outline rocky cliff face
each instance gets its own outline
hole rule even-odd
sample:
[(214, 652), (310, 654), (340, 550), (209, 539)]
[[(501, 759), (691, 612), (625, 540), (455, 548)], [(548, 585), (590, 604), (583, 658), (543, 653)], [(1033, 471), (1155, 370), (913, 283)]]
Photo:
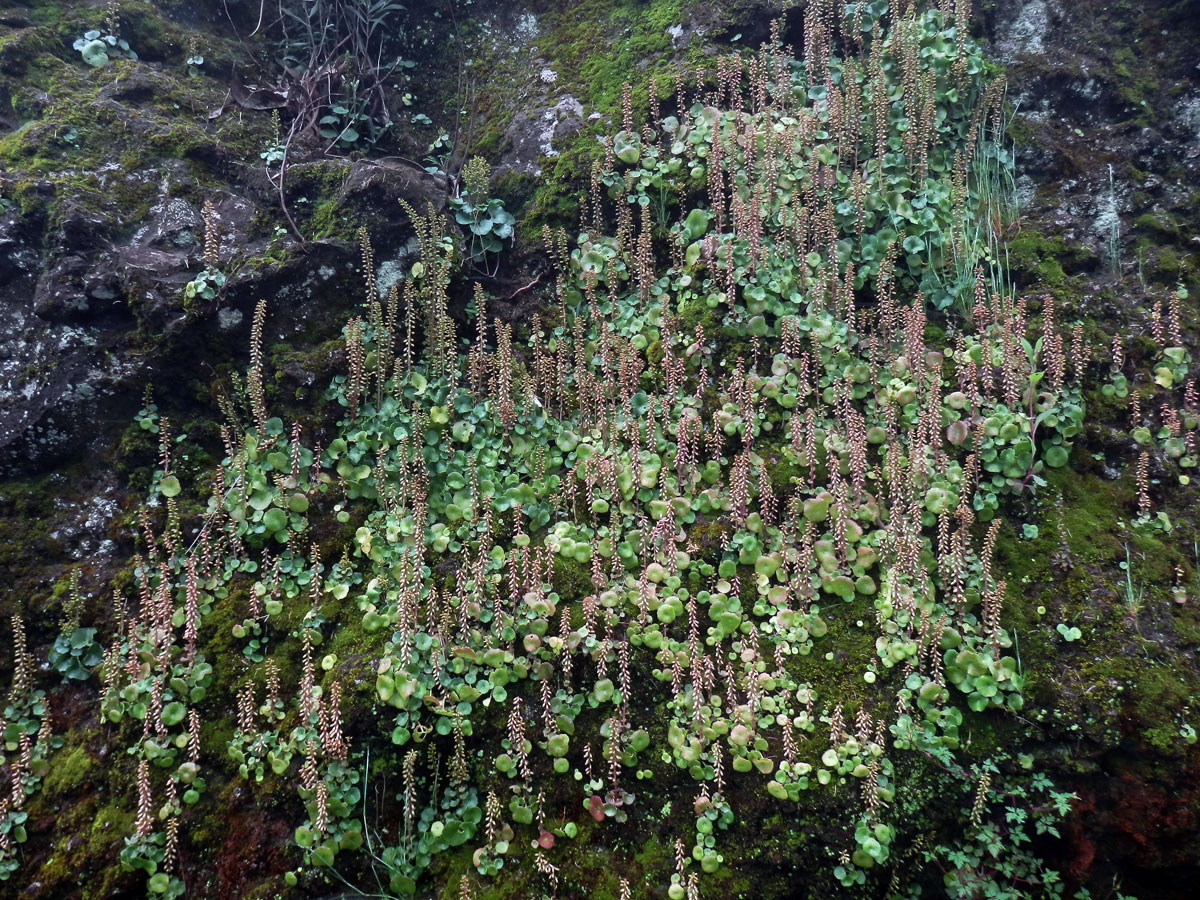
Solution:
[[(1008, 75), (1022, 210), (1019, 232), (1009, 236), (1007, 259), (1018, 286), (1068, 298), (1080, 315), (1109, 334), (1121, 333), (1143, 368), (1131, 381), (1146, 388), (1154, 382), (1147, 360), (1160, 311), (1182, 287), (1181, 317), (1185, 343), (1194, 343), (1200, 235), (1195, 209), (1200, 177), (1200, 135), (1196, 117), (1200, 77), (1192, 47), (1200, 37), (1200, 5), (1193, 2), (1135, 4), (1032, 2), (982, 4), (982, 25)], [(1183, 896), (1174, 880), (1195, 865), (1198, 817), (1195, 792), (1181, 782), (1197, 764), (1166, 719), (1173, 703), (1194, 704), (1196, 660), (1191, 618), (1192, 592), (1175, 609), (1147, 607), (1132, 643), (1105, 651), (1082, 671), (1059, 682), (1051, 696), (1065, 718), (1078, 724), (1083, 740), (1063, 746), (1083, 804), (1070, 829), (1071, 855), (1063, 866), (1068, 873), (1113, 880), (1139, 896)], [(1138, 412), (1108, 410), (1099, 402), (1089, 432), (1094, 483), (1119, 485), (1140, 445), (1128, 437)], [(1126, 594), (1120, 572), (1070, 559), (1046, 569), (1046, 583), (1033, 592), (1052, 601), (1076, 575), (1089, 598)], [(1189, 488), (1151, 458), (1152, 489), (1160, 501), (1182, 516), (1178, 532), (1186, 545), (1194, 531)], [(1136, 652), (1143, 655), (1146, 668), (1113, 657)]]
[[(445, 183), (417, 166), (379, 160), (334, 159), (297, 165), (290, 173), (303, 233), (291, 233), (274, 223), (279, 197), (261, 153), (276, 139), (266, 113), (240, 107), (228, 93), (235, 67), (247, 64), (212, 13), (204, 71), (192, 73), (179, 56), (195, 37), (147, 4), (126, 4), (123, 28), (144, 46), (138, 61), (116, 60), (102, 68), (84, 69), (66, 38), (88, 18), (86, 10), (62, 17), (56, 8), (9, 12), (3, 49), (4, 95), (14, 115), (6, 122), (3, 218), (0, 222), (4, 364), (0, 379), (0, 465), (8, 476), (34, 474), (82, 451), (111, 449), (114, 430), (97, 424), (128, 419), (141, 387), (180, 341), (193, 342), (210, 327), (232, 329), (252, 294), (276, 296), (293, 306), (296, 323), (310, 319), (312, 288), (346, 270), (356, 221), (400, 222), (399, 197), (419, 205), (444, 203)], [(204, 204), (211, 204), (217, 264), (230, 274), (218, 309), (184, 301), (184, 288), (204, 267)]]
[[(496, 164), (495, 190), (518, 217), (518, 237), (490, 284), (502, 315), (517, 323), (548, 300), (536, 235), (543, 223), (576, 227), (599, 135), (620, 123), (623, 81), (654, 84), (669, 99), (672, 66), (709, 64), (716, 50), (759, 43), (782, 12), (784, 39), (802, 47), (801, 12), (769, 3), (624, 2), (448, 4), (413, 27), (414, 89), (432, 124), (415, 123), (384, 153), (324, 156), (317, 140), (298, 143), (283, 194), (295, 226), (281, 213), (277, 173), (263, 157), (279, 140), (270, 112), (238, 106), (229, 90), (267, 50), (238, 40), (256, 11), (232, 2), (236, 29), (218, 4), (127, 2), (120, 5), (120, 30), (140, 57), (89, 69), (71, 43), (105, 18), (102, 7), (40, 2), (0, 10), (0, 597), (0, 614), (23, 615), (36, 658), (44, 658), (55, 639), (73, 571), (89, 598), (82, 621), (107, 634), (117, 615), (105, 597), (130, 588), (133, 517), (158, 453), (154, 415), (171, 419), (187, 474), (206, 472), (220, 458), (219, 407), (246, 361), (250, 318), (259, 297), (272, 303), (266, 340), (271, 398), (301, 422), (313, 417), (328, 379), (346, 365), (338, 333), (362, 293), (357, 228), (369, 227), (382, 291), (416, 252), (411, 225), (397, 200), (442, 212), (455, 185), (419, 164), (442, 129)], [(1107, 348), (1119, 334), (1129, 388), (1145, 396), (1139, 409), (1097, 387), (1089, 396), (1087, 430), (1067, 472), (1020, 510), (1034, 530), (1004, 537), (999, 559), (1021, 595), (1008, 606), (1030, 677), (1037, 752), (1057, 784), (1080, 795), (1060, 841), (1043, 848), (1071, 882), (1147, 899), (1192, 896), (1188, 877), (1200, 863), (1200, 763), (1191, 726), (1200, 727), (1200, 561), (1194, 553), (1196, 485), (1182, 482), (1170, 454), (1136, 434), (1164, 426), (1155, 337), (1175, 296), (1184, 346), (1196, 351), (1200, 286), (1200, 3), (994, 0), (976, 4), (976, 28), (1007, 75), (1018, 213), (1003, 225), (1002, 258), (1018, 294), (1055, 297), (1061, 319), (1084, 322), (1088, 341)], [(94, 681), (62, 684), (56, 672), (40, 671), (53, 700), (54, 729), (66, 738), (33, 806), (23, 866), (1, 889), (23, 897), (113, 896), (142, 887), (114, 868), (135, 804), (128, 780), (109, 776), (126, 764), (96, 712)], [(194, 818), (187, 857), (213, 872), (209, 896), (265, 896), (284, 887), (292, 830), (286, 810), (256, 804), (226, 772), (209, 789), (214, 808)], [(771, 820), (735, 844), (745, 877), (725, 881), (747, 898), (795, 896), (787, 857), (793, 835)], [(1174, 530), (1143, 539), (1127, 529), (1137, 507), (1136, 463), (1148, 445), (1148, 494)], [(184, 299), (185, 288), (205, 269), (205, 228), (227, 282), (214, 298)], [(216, 766), (234, 718), (229, 711), (207, 736)], [(1064, 643), (1053, 630), (1057, 622), (1082, 625), (1087, 639)], [(470, 292), (466, 278), (450, 298), (461, 327)], [(186, 61), (199, 46), (206, 61), (193, 73)], [(665, 865), (645, 846), (646, 869)], [(4, 683), (12, 663), (0, 653)]]

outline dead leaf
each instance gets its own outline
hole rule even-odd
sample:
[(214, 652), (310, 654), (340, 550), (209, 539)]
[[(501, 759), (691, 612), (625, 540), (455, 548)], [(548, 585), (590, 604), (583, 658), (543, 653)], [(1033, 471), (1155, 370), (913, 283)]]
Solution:
[(230, 95), (234, 102), (244, 108), (254, 110), (265, 110), (282, 108), (287, 105), (288, 99), (286, 94), (272, 89), (245, 85), (235, 70), (230, 87)]

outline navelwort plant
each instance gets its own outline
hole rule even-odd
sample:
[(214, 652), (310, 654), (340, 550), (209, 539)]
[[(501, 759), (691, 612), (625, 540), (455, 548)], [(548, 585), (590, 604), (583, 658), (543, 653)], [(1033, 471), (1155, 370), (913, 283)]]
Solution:
[(502, 200), (489, 197), (490, 166), (481, 157), (473, 157), (464, 167), (461, 178), (462, 189), (459, 195), (450, 199), (450, 207), (454, 211), (455, 221), (466, 230), (467, 246), (466, 257), (474, 267), (487, 276), (494, 277), (498, 271), (500, 254), (506, 241), (514, 236), (515, 218), (505, 210)]
[(80, 52), (83, 62), (94, 68), (99, 68), (114, 59), (127, 59), (136, 61), (139, 57), (126, 40), (113, 33), (102, 35), (100, 30), (90, 30), (74, 41), (73, 48)]
[(62, 739), (52, 734), (50, 712), (44, 691), (35, 687), (32, 660), (27, 648), (23, 620), (15, 614), (12, 619), (11, 656), (13, 667), (12, 683), (7, 700), (0, 713), (0, 769), (4, 769), (8, 784), (0, 799), (0, 882), (10, 879), (20, 866), (20, 845), (27, 841), (28, 799), (40, 789), (42, 781), (50, 770), (49, 758), (53, 750), (62, 745)]
[[(723, 59), (691, 99), (681, 82), (672, 113), (637, 123), (628, 90), (619, 127), (596, 170), (579, 234), (545, 233), (555, 283), (541, 315), (517, 324), (491, 314), (487, 292), (476, 286), (469, 342), (448, 314), (460, 257), (438, 214), (408, 208), (418, 252), (399, 287), (381, 299), (364, 234), (364, 307), (344, 328), (346, 365), (324, 394), (338, 414), (322, 445), (269, 412), (262, 364), (263, 304), (253, 320), (250, 371), (223, 431), (225, 450), (199, 530), (185, 542), (178, 513), (183, 490), (163, 427), (155, 511), (142, 528), (138, 611), (113, 638), (104, 667), (104, 716), (127, 733), (138, 768), (138, 817), (123, 859), (147, 871), (152, 895), (177, 891), (172, 839), (182, 804), (201, 800), (189, 731), (214, 674), (197, 641), (217, 604), (230, 608), (240, 717), (226, 751), (245, 779), (293, 783), (303, 806), (292, 878), (378, 884), (379, 895), (416, 896), (458, 851), (485, 879), (530, 858), (548, 896), (560, 884), (553, 837), (586, 827), (602, 834), (643, 813), (645, 773), (673, 786), (668, 822), (681, 847), (675, 873), (654, 873), (671, 896), (686, 895), (726, 863), (721, 836), (735, 828), (745, 790), (760, 790), (772, 804), (837, 804), (815, 857), (826, 894), (882, 889), (919, 896), (937, 871), (892, 868), (931, 844), (911, 823), (941, 808), (938, 793), (971, 764), (968, 729), (1023, 709), (1025, 678), (1003, 612), (1007, 586), (992, 557), (1010, 503), (1039, 488), (1044, 468), (1064, 465), (1083, 417), (1084, 348), (1061, 334), (1051, 302), (1013, 297), (979, 259), (961, 284), (962, 229), (989, 210), (976, 165), (1007, 167), (993, 122), (1003, 94), (964, 25), (918, 3), (901, 15), (876, 3), (809, 3), (799, 60), (774, 35), (759, 53)], [(454, 210), (473, 237), (500, 237), (483, 164), (471, 166)], [(342, 727), (341, 687), (362, 680), (338, 646), (371, 660), (377, 716)], [(376, 771), (401, 773), (395, 801), (364, 799)], [(985, 834), (984, 853), (1022, 841), (1008, 828)], [(1042, 801), (1011, 788), (1013, 810)]]
[(84, 600), (80, 587), (80, 573), (76, 568), (71, 575), (68, 597), (64, 604), (63, 619), (59, 633), (48, 655), (49, 664), (66, 679), (85, 680), (91, 676), (91, 671), (103, 660), (103, 646), (95, 640), (98, 628), (80, 626)]

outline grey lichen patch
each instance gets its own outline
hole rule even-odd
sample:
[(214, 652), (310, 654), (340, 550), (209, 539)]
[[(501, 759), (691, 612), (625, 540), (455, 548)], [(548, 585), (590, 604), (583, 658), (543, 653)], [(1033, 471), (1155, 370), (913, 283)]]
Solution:
[(1016, 9), (1008, 13), (1004, 24), (998, 29), (995, 46), (997, 60), (1007, 64), (1012, 64), (1024, 56), (1035, 56), (1043, 53), (1045, 36), (1051, 27), (1051, 17), (1058, 12), (1054, 0), (1024, 0)]
[(584, 121), (584, 110), (582, 105), (573, 95), (567, 94), (560, 97), (550, 105), (543, 108), (520, 112), (514, 117), (505, 134), (509, 149), (501, 158), (499, 168), (515, 173), (537, 177), (543, 173), (538, 160), (544, 158), (551, 159), (557, 157), (560, 152), (556, 145), (577, 132)]

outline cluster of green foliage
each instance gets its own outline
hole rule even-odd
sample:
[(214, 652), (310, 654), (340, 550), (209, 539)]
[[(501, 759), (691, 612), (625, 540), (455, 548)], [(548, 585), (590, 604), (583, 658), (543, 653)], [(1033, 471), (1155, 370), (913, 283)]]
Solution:
[(336, 4), (321, 0), (281, 0), (269, 31), (277, 41), (279, 65), (305, 100), (296, 106), (292, 132), (313, 127), (328, 143), (329, 150), (366, 152), (383, 140), (393, 126), (397, 108), (411, 104), (411, 95), (401, 88), (402, 75), (416, 64), (403, 58), (400, 49), (406, 30), (409, 8), (393, 0), (348, 0)]
[[(547, 233), (547, 256), (558, 278), (544, 314), (525, 324), (489, 318), (486, 294), (476, 290), (474, 341), (460, 340), (447, 308), (461, 259), (491, 272), (513, 220), (474, 175), (451, 206), (470, 243), (462, 255), (438, 216), (410, 210), (420, 250), (400, 289), (381, 302), (368, 261), (365, 307), (345, 328), (346, 367), (324, 394), (341, 415), (316, 440), (269, 414), (264, 401), (260, 313), (245, 392), (224, 431), (226, 451), (194, 535), (181, 525), (190, 491), (173, 467), (166, 433), (135, 571), (140, 613), (119, 625), (101, 665), (103, 714), (126, 738), (139, 772), (137, 824), (121, 855), (125, 868), (145, 870), (151, 897), (184, 893), (172, 846), (184, 807), (203, 799), (196, 724), (215, 680), (208, 640), (241, 648), (218, 662), (238, 691), (237, 727), (225, 742), (228, 758), (251, 790), (294, 786), (304, 811), (295, 831), (298, 880), (375, 881), (382, 896), (415, 896), (445, 869), (440, 861), (466, 847), (479, 877), (496, 878), (522, 842), (554, 894), (554, 839), (640, 817), (647, 779), (670, 779), (696, 791), (691, 811), (664, 822), (681, 849), (666, 893), (683, 899), (726, 864), (721, 838), (737, 825), (739, 791), (756, 791), (775, 804), (822, 803), (842, 810), (806, 851), (825, 862), (822, 887), (921, 896), (937, 873), (952, 896), (1060, 896), (1059, 881), (1026, 845), (1068, 811), (1069, 798), (1009, 759), (973, 760), (964, 733), (972, 724), (1009, 720), (1025, 706), (1026, 677), (1002, 615), (1006, 584), (993, 570), (995, 537), (1010, 506), (1044, 485), (1044, 470), (1064, 467), (1083, 422), (1082, 358), (1069, 361), (1048, 300), (1039, 322), (986, 268), (995, 261), (983, 228), (997, 174), (1012, 166), (995, 122), (1001, 93), (964, 23), (919, 3), (810, 4), (801, 60), (773, 39), (756, 55), (721, 60), (716, 79), (662, 119), (635, 125), (630, 108), (593, 180), (589, 213), (578, 237)], [(56, 665), (70, 678), (98, 663), (91, 628), (64, 634)], [(396, 802), (367, 801), (369, 783), (385, 771), (402, 773)], [(354, 728), (342, 732), (341, 688), (357, 681)], [(960, 817), (927, 790), (974, 795)], [(138, 421), (156, 431), (151, 404)], [(1164, 351), (1164, 371), (1185, 364)]]
[(470, 236), (468, 256), (484, 273), (495, 275), (495, 262), (488, 266), (489, 255), (494, 260), (504, 246), (504, 241), (512, 237), (515, 223), (514, 217), (504, 209), (503, 202), (496, 198), (484, 198), (474, 201), (468, 194), (451, 200), (457, 222), (466, 228)]
[(114, 34), (101, 35), (100, 30), (89, 30), (73, 44), (74, 49), (79, 51), (84, 62), (90, 66), (97, 68), (104, 65), (113, 59), (124, 59), (137, 60), (138, 56), (130, 47), (127, 41)]
[(66, 680), (85, 680), (89, 678), (92, 670), (103, 660), (103, 647), (96, 639), (98, 628), (81, 626), (80, 621), (85, 601), (79, 586), (80, 573), (78, 569), (72, 571), (68, 598), (64, 606), (63, 624), (48, 655), (49, 664)]
[(11, 645), (13, 668), (13, 680), (7, 701), (0, 715), (0, 769), (4, 769), (8, 782), (5, 795), (0, 798), (0, 882), (9, 880), (21, 865), (19, 846), (27, 841), (28, 799), (37, 793), (50, 769), (49, 759), (54, 749), (62, 745), (61, 737), (53, 735), (50, 729), (50, 715), (45, 691), (34, 687), (32, 676), (32, 659), (26, 647), (23, 624), (19, 617), (14, 617)]

